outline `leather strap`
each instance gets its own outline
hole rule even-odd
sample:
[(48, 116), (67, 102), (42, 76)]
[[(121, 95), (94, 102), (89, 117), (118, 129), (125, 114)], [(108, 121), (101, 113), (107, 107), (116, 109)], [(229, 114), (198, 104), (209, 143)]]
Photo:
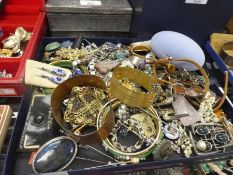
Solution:
[(225, 78), (224, 82), (225, 80), (224, 87), (224, 91), (223, 95), (220, 100), (219, 103), (218, 102), (215, 108), (214, 106), (214, 112), (215, 112), (220, 109), (225, 101), (227, 95), (228, 89), (228, 84), (229, 72), (227, 71), (225, 71)]
[(76, 136), (72, 131), (72, 127), (65, 122), (64, 119), (61, 109), (64, 100), (68, 98), (74, 86), (81, 86), (79, 87), (88, 86), (95, 87), (100, 89), (107, 90), (106, 86), (104, 82), (100, 77), (93, 75), (80, 75), (82, 76), (78, 76), (68, 79), (60, 84), (55, 88), (51, 98), (51, 105), (54, 116), (56, 121), (65, 132), (70, 136), (83, 145), (87, 145), (95, 143), (100, 141), (108, 137), (110, 132), (111, 132), (113, 125), (114, 127), (115, 119), (114, 113), (111, 109), (105, 121), (101, 127), (97, 130), (96, 131), (89, 134)]

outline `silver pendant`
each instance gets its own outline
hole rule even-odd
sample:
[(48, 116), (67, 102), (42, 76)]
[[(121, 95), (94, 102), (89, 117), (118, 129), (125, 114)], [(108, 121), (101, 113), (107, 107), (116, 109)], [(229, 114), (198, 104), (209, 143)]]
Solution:
[(179, 138), (180, 134), (180, 133), (177, 126), (174, 124), (173, 123), (165, 125), (163, 130), (164, 134), (167, 138), (171, 140), (175, 140)]

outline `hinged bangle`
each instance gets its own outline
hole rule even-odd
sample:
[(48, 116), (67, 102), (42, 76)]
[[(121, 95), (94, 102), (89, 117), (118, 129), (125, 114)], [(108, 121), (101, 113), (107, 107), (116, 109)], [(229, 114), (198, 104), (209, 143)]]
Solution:
[[(116, 98), (125, 104), (135, 107), (146, 107), (150, 106), (153, 102), (156, 95), (156, 94), (153, 90), (154, 86), (156, 82), (154, 78), (148, 75), (141, 71), (135, 69), (124, 67), (120, 67), (122, 68), (117, 68), (113, 71), (113, 75), (111, 80), (110, 91), (110, 95)], [(121, 82), (119, 81), (125, 78), (126, 78), (130, 81), (139, 85), (146, 89), (149, 92), (137, 92), (129, 89), (120, 83)]]

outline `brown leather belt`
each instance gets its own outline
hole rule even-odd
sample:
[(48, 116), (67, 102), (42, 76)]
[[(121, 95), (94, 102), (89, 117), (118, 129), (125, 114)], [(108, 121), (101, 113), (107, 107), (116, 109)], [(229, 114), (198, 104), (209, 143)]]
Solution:
[(100, 77), (93, 75), (82, 75), (80, 76), (74, 77), (67, 80), (57, 86), (54, 91), (51, 98), (51, 105), (54, 116), (56, 121), (65, 132), (70, 136), (83, 145), (92, 144), (100, 141), (108, 137), (110, 133), (115, 122), (115, 118), (114, 113), (111, 109), (108, 115), (108, 116), (102, 126), (97, 130), (96, 131), (89, 134), (81, 135), (77, 136), (71, 131), (72, 127), (64, 121), (64, 117), (61, 110), (63, 103), (64, 100), (68, 98), (74, 86), (81, 86), (79, 87), (88, 86), (95, 87), (100, 89), (107, 90), (106, 86), (104, 82)]

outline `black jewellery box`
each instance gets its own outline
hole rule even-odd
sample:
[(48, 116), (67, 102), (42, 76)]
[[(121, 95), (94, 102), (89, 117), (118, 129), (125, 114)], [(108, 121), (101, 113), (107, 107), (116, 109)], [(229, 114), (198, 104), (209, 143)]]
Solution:
[[(139, 172), (143, 171), (146, 174), (152, 174), (153, 170), (157, 169), (161, 169), (169, 167), (186, 166), (191, 166), (191, 165), (209, 161), (224, 159), (229, 159), (233, 157), (233, 146), (232, 146), (225, 149), (225, 152), (217, 153), (209, 155), (199, 156), (201, 155), (193, 155), (189, 158), (185, 158), (180, 154), (173, 154), (169, 156), (167, 160), (159, 161), (154, 161), (151, 155), (146, 160), (141, 162), (137, 164), (132, 164), (117, 166), (110, 166), (98, 168), (88, 168), (100, 165), (97, 163), (87, 162), (89, 161), (75, 159), (72, 164), (67, 167), (61, 174), (67, 174), (71, 175), (80, 174), (93, 174), (97, 175), (110, 174), (120, 174), (134, 172)], [(33, 89), (32, 87), (28, 87), (22, 101), (21, 106), (10, 142), (10, 146), (7, 154), (4, 175), (22, 175), (33, 174), (32, 166), (28, 162), (32, 153), (20, 152), (17, 151), (18, 147), (21, 137), (26, 119), (27, 114), (31, 103)], [(138, 41), (143, 41), (140, 39), (115, 39), (99, 38), (92, 39), (87, 37), (88, 42), (93, 42), (100, 45), (108, 41), (114, 43), (121, 43), (127, 45), (133, 42)], [(78, 156), (93, 159), (97, 159), (103, 162), (109, 161), (108, 158), (92, 150), (85, 150), (85, 148), (81, 148), (78, 152)], [(231, 115), (233, 112), (233, 107), (228, 98), (224, 103), (223, 108), (224, 112), (226, 113), (230, 120), (233, 120)], [(100, 142), (97, 144), (91, 146), (107, 155), (111, 155), (107, 151), (106, 152)], [(217, 85), (211, 85), (212, 90), (218, 95), (222, 97), (222, 93)], [(49, 43), (55, 41), (53, 38), (45, 38), (41, 44), (44, 47), (46, 44), (44, 42)], [(67, 40), (67, 38), (60, 39), (58, 41)], [(39, 51), (44, 51), (41, 47)], [(38, 56), (42, 55), (42, 53), (38, 53)], [(214, 75), (214, 71), (210, 73)]]
[(109, 36), (110, 35), (126, 36), (130, 31), (131, 21), (133, 13), (133, 9), (128, 1), (128, 0), (73, 0), (48, 0), (46, 4), (46, 13), (48, 20), (49, 25), (52, 36), (73, 36), (82, 34), (95, 37), (98, 36), (104, 36), (107, 32)]

